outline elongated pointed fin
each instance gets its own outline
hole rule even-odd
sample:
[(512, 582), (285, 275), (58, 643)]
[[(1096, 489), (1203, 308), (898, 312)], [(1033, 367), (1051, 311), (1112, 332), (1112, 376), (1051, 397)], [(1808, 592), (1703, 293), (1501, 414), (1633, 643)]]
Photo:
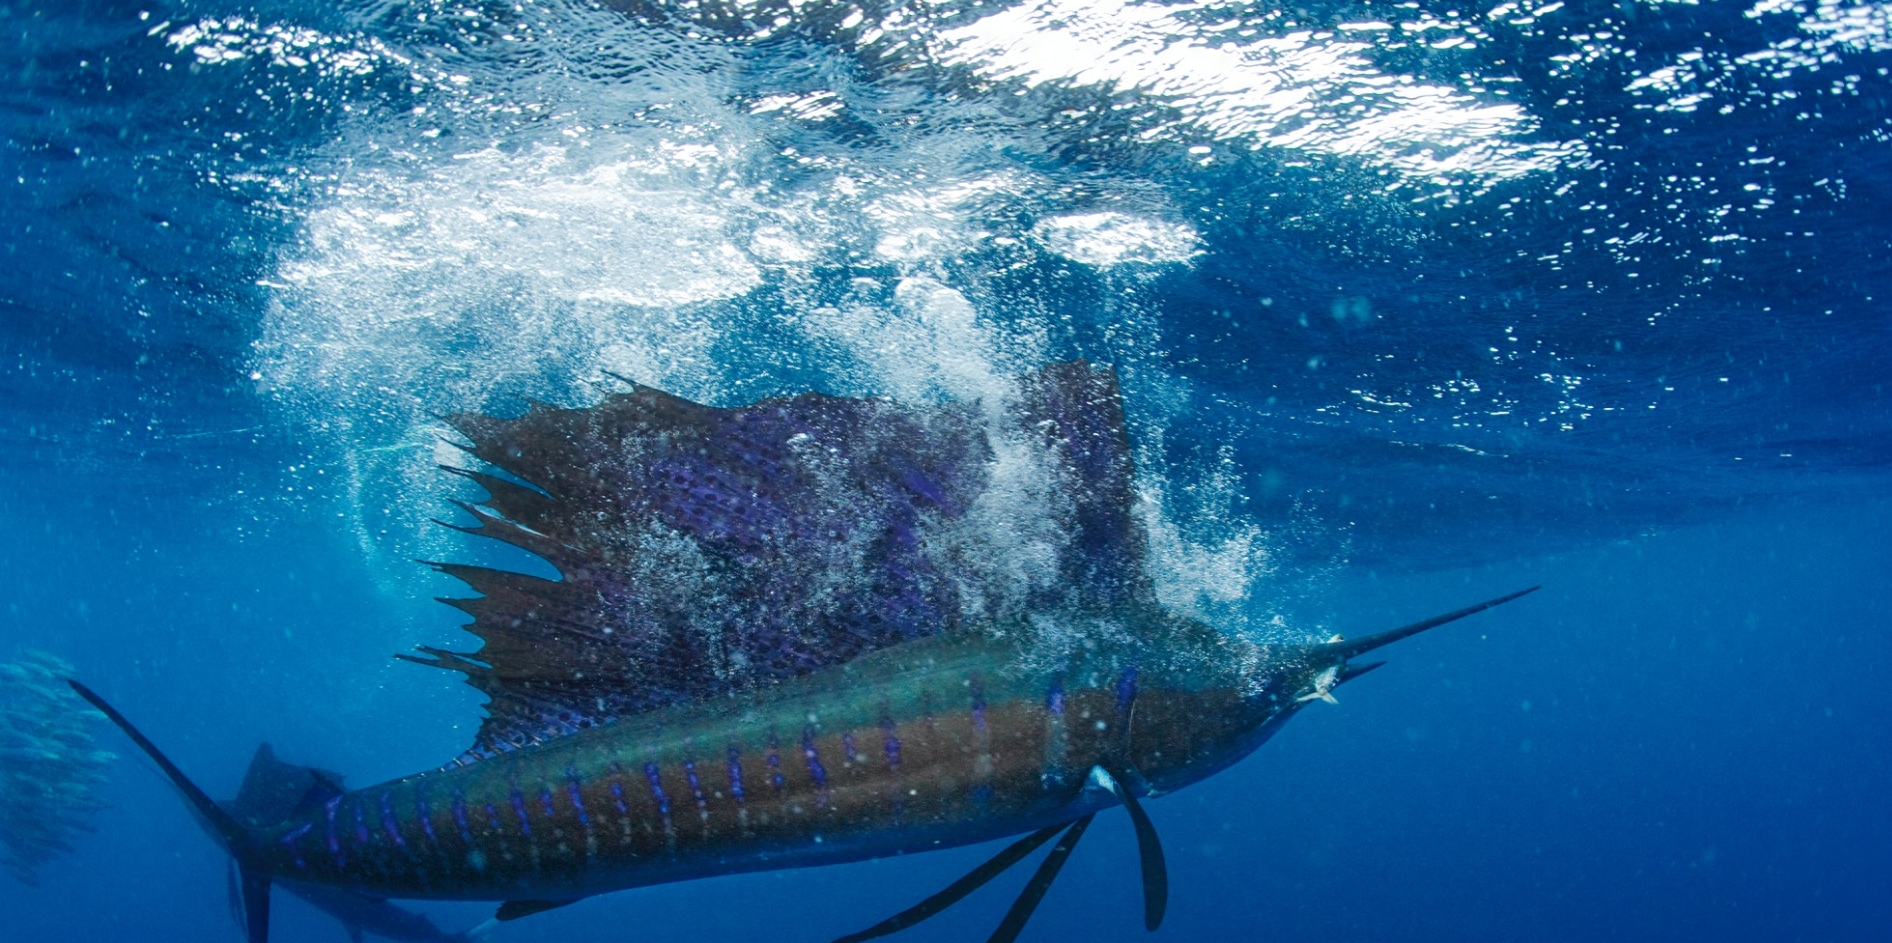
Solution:
[(67, 678), (67, 683), (84, 699), (104, 714), (156, 764), (192, 808), (211, 828), (226, 850), (241, 860), (247, 841), (247, 831), (228, 813), (198, 787), (166, 756), (127, 719), (100, 696), (78, 681)]
[(989, 938), (987, 943), (1013, 943), (1037, 908), (1093, 819), (1093, 815), (1086, 815), (1072, 823), (1038, 868), (1009, 909), (999, 926)]
[(269, 933), (271, 880), (268, 872), (260, 867), (238, 861), (242, 904), (248, 943), (267, 943)]
[(1361, 638), (1334, 643), (1323, 652), (1337, 654), (1344, 658), (1351, 658), (1391, 643), (1500, 605), (1537, 591), (1542, 587), (1534, 586), (1523, 590), (1394, 629)]
[(1014, 865), (1067, 827), (1066, 823), (1040, 829), (1016, 841), (993, 857), (946, 888), (908, 909), (864, 930), (838, 938), (832, 943), (859, 943), (891, 934), (921, 922), (947, 909)]
[[(1049, 366), (1024, 377), (1004, 403), (919, 406), (811, 393), (731, 408), (710, 407), (642, 386), (582, 410), (535, 406), (515, 420), (466, 413), (447, 418), (471, 443), (469, 453), (505, 473), (461, 472), (487, 489), (487, 499), (465, 506), (476, 525), (462, 528), (536, 554), (558, 571), (556, 580), (473, 566), (438, 564), (481, 595), (449, 602), (474, 617), (468, 629), (484, 643), (475, 653), (427, 649), (410, 660), (461, 672), (492, 700), (470, 757), (492, 755), (648, 709), (745, 690), (836, 664), (911, 639), (957, 631), (972, 610), (988, 620), (1011, 592), (1020, 611), (1153, 605), (1140, 524), (1133, 514), (1133, 469), (1115, 375), (1082, 362)], [(1057, 530), (1057, 577), (1026, 591), (990, 577), (990, 555), (963, 519), (991, 488), (995, 434), (1027, 448), (1045, 477), (1044, 513)]]
[(305, 812), (342, 793), (341, 776), (332, 772), (279, 760), (269, 743), (259, 744), (237, 795), (233, 800), (220, 804), (241, 824), (250, 828), (266, 828), (282, 823), (300, 812)]
[(233, 857), (227, 860), (227, 904), (230, 916), (239, 929), (246, 929), (246, 921), (243, 908), (241, 880), (238, 865)]
[(520, 919), (525, 917), (574, 904), (580, 899), (566, 900), (515, 900), (503, 902), (497, 910), (493, 919), (504, 922)]
[(1334, 686), (1354, 680), (1372, 671), (1384, 666), (1388, 662), (1382, 661), (1376, 661), (1357, 664), (1348, 664), (1343, 667), (1334, 682)]
[(1166, 913), (1168, 890), (1166, 860), (1157, 832), (1122, 771), (1115, 772), (1099, 767), (1103, 780), (1123, 805), (1131, 818), (1137, 839), (1144, 897), (1146, 930), (1153, 931), (1159, 927)]

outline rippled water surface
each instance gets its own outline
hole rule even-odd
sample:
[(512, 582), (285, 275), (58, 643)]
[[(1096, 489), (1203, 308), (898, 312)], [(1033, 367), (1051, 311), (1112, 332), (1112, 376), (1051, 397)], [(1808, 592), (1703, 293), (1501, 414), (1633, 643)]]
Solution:
[[(1363, 939), (1875, 939), (1892, 920), (1887, 573), (1892, 453), (1892, 4), (1837, 0), (1248, 4), (1060, 0), (911, 2), (0, 2), (0, 520), (0, 648), (54, 652), (121, 703), (215, 794), (231, 793), (257, 740), (365, 783), (435, 765), (464, 748), (480, 714), (472, 691), (386, 655), (420, 644), (466, 646), (457, 614), (428, 600), (462, 589), (414, 561), (489, 553), (429, 519), (457, 514), (443, 414), (593, 403), (629, 379), (721, 406), (809, 389), (917, 403), (998, 398), (1016, 373), (1080, 356), (1120, 371), (1163, 601), (1251, 634), (1363, 633), (1541, 581), (1539, 596), (1391, 651), (1393, 664), (1217, 780), (1151, 805), (1171, 845), (1177, 891), (1163, 937)], [(156, 777), (120, 759), (97, 826), (28, 886), (0, 887), (0, 918), (32, 939), (238, 939), (224, 915), (222, 862)], [(705, 934), (819, 943), (913, 903), (980, 859), (972, 852), (632, 891), (506, 926), (493, 940)], [(1140, 939), (1129, 828), (1103, 819), (1027, 934)], [(998, 891), (911, 933), (917, 939), (979, 939), (1003, 911)], [(292, 901), (278, 912), (278, 940), (341, 939), (337, 924)], [(435, 907), (443, 925), (468, 925), (484, 911)]]

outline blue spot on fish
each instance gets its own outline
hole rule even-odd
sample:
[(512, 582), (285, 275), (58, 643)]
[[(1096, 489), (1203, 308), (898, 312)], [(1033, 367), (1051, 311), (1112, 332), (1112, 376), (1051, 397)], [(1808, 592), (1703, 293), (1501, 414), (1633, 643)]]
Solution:
[(644, 767), (644, 771), (649, 783), (653, 797), (657, 804), (660, 815), (667, 819), (670, 813), (670, 805), (661, 783), (659, 767), (653, 762), (647, 762)]
[(313, 823), (306, 823), (298, 828), (286, 834), (279, 840), (281, 844), (290, 850), (294, 857), (294, 866), (299, 869), (306, 869), (307, 865), (301, 854), (294, 846), (298, 839), (310, 832), (313, 827)]
[(802, 739), (802, 748), (810, 774), (818, 788), (826, 785), (827, 778), (825, 769), (819, 759), (818, 752), (816, 748), (814, 731), (812, 727), (805, 729)]
[(1138, 668), (1133, 665), (1126, 668), (1117, 685), (1117, 700), (1119, 712), (1123, 712), (1128, 710), (1137, 695)]
[(436, 838), (434, 827), (431, 818), (431, 813), (429, 805), (424, 798), (416, 798), (416, 811), (422, 829), (430, 843), (435, 842)]
[(1046, 697), (1046, 708), (1049, 713), (1055, 716), (1062, 716), (1065, 711), (1065, 695), (1060, 681), (1053, 681)]
[(589, 829), (590, 824), (586, 808), (583, 801), (579, 780), (575, 773), (570, 775), (567, 784), (567, 793), (580, 823), (582, 827)]
[(333, 857), (335, 863), (338, 868), (342, 866), (343, 860), (339, 840), (337, 820), (339, 806), (341, 801), (341, 797), (335, 797), (325, 803), (326, 841), (327, 847)]
[(380, 812), (381, 824), (384, 831), (395, 845), (405, 850), (408, 846), (400, 831), (393, 811), (391, 794), (383, 793), (380, 798)]
[(530, 838), (532, 834), (522, 793), (515, 786), (510, 793), (510, 801), (511, 807), (519, 822), (521, 834), (525, 837)]
[(727, 770), (731, 794), (739, 803), (745, 799), (743, 780), (743, 772), (740, 760), (740, 754), (736, 747), (732, 746), (728, 749)]
[(687, 781), (690, 787), (693, 799), (699, 807), (706, 809), (707, 803), (701, 788), (700, 782), (693, 761), (685, 761), (684, 766)]
[(464, 842), (470, 845), (473, 841), (469, 825), (465, 800), (463, 794), (457, 789), (452, 806), (452, 813), (460, 836)]

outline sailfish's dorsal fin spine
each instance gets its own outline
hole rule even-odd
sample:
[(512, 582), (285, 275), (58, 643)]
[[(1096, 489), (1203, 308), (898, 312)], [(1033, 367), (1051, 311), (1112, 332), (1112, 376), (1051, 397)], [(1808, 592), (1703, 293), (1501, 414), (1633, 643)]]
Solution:
[(1114, 372), (1075, 361), (1024, 375), (1004, 404), (954, 403), (926, 407), (808, 393), (730, 408), (705, 406), (639, 384), (580, 410), (534, 403), (517, 419), (458, 413), (445, 420), (471, 443), (461, 448), (489, 468), (448, 470), (485, 488), (486, 498), (460, 505), (473, 523), (449, 526), (528, 550), (558, 571), (557, 580), (457, 563), (431, 564), (468, 584), (479, 596), (450, 603), (468, 613), (483, 645), (475, 654), (429, 649), (409, 660), (462, 672), (492, 700), (472, 754), (561, 734), (573, 726), (738, 691), (838, 664), (902, 641), (962, 630), (971, 611), (987, 611), (976, 551), (952, 550), (966, 531), (960, 524), (991, 486), (994, 433), (1034, 448), (1060, 494), (1058, 577), (1018, 604), (1038, 609), (1102, 609), (1155, 603), (1144, 567), (1144, 534), (1131, 510), (1133, 469)]

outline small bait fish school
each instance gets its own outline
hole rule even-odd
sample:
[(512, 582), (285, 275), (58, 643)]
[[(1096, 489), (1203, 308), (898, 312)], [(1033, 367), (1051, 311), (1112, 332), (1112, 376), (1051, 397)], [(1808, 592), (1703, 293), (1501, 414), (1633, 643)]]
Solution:
[(267, 940), (272, 884), (341, 916), (355, 934), (407, 915), (388, 898), (499, 901), (494, 920), (511, 921), (607, 892), (748, 871), (809, 867), (1013, 838), (995, 857), (935, 895), (835, 943), (859, 943), (932, 917), (1048, 843), (1053, 845), (990, 939), (1016, 939), (1095, 816), (1121, 806), (1135, 825), (1148, 929), (1161, 924), (1169, 897), (1163, 848), (1143, 802), (1212, 776), (1253, 752), (1299, 710), (1382, 664), (1355, 659), (1388, 643), (1517, 598), (1529, 589), (1360, 639), (1264, 646), (1163, 608), (1146, 571), (1146, 535), (1133, 509), (1134, 469), (1115, 372), (1075, 361), (1025, 374), (1002, 402), (917, 406), (808, 393), (731, 408), (706, 407), (641, 385), (579, 410), (535, 404), (520, 417), (449, 416), (480, 470), (447, 469), (485, 490), (462, 530), (531, 552), (556, 568), (558, 579), (449, 563), (435, 564), (477, 593), (447, 602), (470, 615), (477, 651), (425, 648), (408, 659), (461, 674), (491, 700), (474, 743), (440, 768), (349, 791), (335, 775), (279, 762), (263, 748), (236, 802), (214, 802), (99, 693), (71, 683), (157, 763), (234, 862), (232, 893), (251, 943)]

